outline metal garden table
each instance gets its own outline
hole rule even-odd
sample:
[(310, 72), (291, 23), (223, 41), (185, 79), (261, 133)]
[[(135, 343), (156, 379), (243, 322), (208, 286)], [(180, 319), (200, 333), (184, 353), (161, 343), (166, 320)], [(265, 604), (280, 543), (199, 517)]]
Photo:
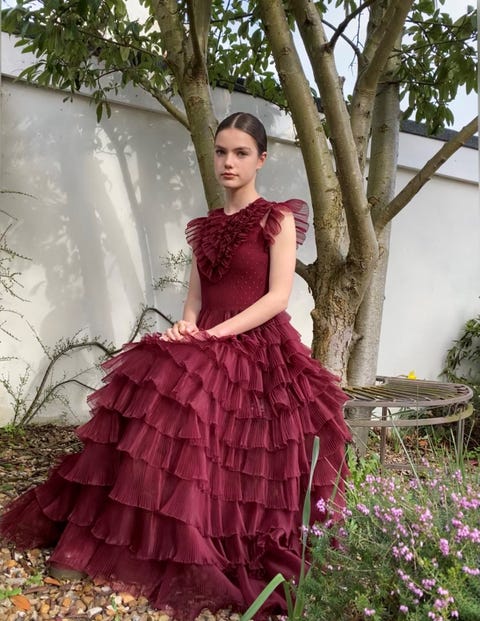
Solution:
[[(473, 405), (469, 403), (472, 397), (472, 389), (466, 385), (395, 377), (379, 376), (375, 385), (360, 387), (347, 387), (343, 389), (350, 398), (345, 404), (344, 408), (380, 408), (380, 416), (374, 414), (368, 418), (346, 418), (350, 427), (380, 427), (380, 462), (384, 466), (387, 432), (387, 428), (400, 427), (412, 427), (441, 425), (457, 422), (457, 443), (458, 459), (462, 457), (465, 428), (465, 419), (473, 414)], [(400, 418), (398, 410), (408, 410), (415, 416), (408, 418)], [(435, 416), (435, 410), (448, 408), (448, 414)]]

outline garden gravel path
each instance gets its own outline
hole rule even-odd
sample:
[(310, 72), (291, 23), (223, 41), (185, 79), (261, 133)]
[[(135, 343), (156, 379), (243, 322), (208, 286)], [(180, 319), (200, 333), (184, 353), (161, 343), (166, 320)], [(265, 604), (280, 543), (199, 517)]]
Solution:
[[(0, 540), (0, 621), (42, 621), (46, 620), (63, 621), (75, 620), (100, 621), (169, 621), (170, 617), (162, 612), (151, 608), (144, 597), (135, 598), (128, 593), (119, 593), (104, 585), (97, 585), (87, 579), (76, 581), (59, 581), (49, 577), (46, 567), (50, 551), (36, 549), (23, 552), (16, 551), (12, 546)], [(74, 434), (74, 428), (52, 425), (28, 427), (23, 433), (0, 429), (0, 509), (24, 490), (44, 480), (51, 466), (59, 455), (77, 451), (81, 445)], [(239, 621), (240, 615), (222, 611), (214, 615), (208, 611), (204, 611), (197, 617), (197, 621)]]

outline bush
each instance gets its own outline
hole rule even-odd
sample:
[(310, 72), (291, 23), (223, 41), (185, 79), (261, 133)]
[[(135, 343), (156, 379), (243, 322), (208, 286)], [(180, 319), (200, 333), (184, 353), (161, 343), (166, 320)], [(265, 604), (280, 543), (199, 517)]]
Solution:
[(468, 320), (463, 327), (459, 339), (455, 341), (446, 354), (445, 366), (442, 372), (443, 376), (450, 382), (463, 383), (469, 385), (473, 391), (473, 405), (475, 411), (473, 421), (473, 428), (469, 435), (470, 447), (480, 447), (480, 315), (475, 318)]
[(306, 600), (307, 618), (312, 621), (335, 619), (340, 621), (375, 620), (443, 621), (449, 619), (480, 621), (480, 488), (477, 474), (473, 470), (467, 472), (442, 470), (430, 468), (426, 477), (372, 473), (366, 474), (363, 481), (349, 484), (344, 523), (314, 526), (311, 535), (312, 566), (303, 587)]

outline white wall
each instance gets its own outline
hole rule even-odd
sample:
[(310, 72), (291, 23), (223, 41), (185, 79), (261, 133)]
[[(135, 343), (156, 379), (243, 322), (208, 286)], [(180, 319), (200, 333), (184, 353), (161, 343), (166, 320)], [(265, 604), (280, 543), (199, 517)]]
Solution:
[[(26, 60), (2, 34), (2, 167), (0, 187), (30, 195), (1, 194), (2, 208), (17, 220), (7, 236), (10, 246), (33, 261), (17, 261), (24, 300), (9, 298), (3, 303), (23, 316), (3, 315), (7, 327), (19, 340), (0, 335), (1, 356), (17, 358), (2, 362), (0, 373), (15, 385), (26, 366), (32, 367), (28, 382), (32, 389), (46, 365), (45, 356), (29, 324), (47, 347), (78, 332), (120, 344), (126, 341), (142, 304), (154, 305), (175, 317), (181, 309), (182, 289), (157, 292), (151, 282), (162, 273), (162, 256), (186, 247), (183, 234), (187, 220), (206, 211), (194, 153), (187, 132), (167, 115), (144, 93), (127, 89), (112, 105), (112, 117), (96, 124), (94, 109), (86, 96), (76, 96), (73, 102), (63, 102), (64, 94), (50, 89), (38, 89), (12, 80)], [(415, 369), (419, 377), (435, 378), (442, 366), (444, 353), (465, 320), (479, 312), (478, 287), (480, 280), (479, 212), (475, 182), (477, 151), (463, 147), (394, 222), (379, 367), (383, 374), (400, 374)], [(235, 110), (249, 110), (263, 119), (270, 137), (269, 164), (261, 172), (259, 191), (270, 199), (309, 198), (302, 163), (289, 118), (261, 100), (220, 90), (215, 93), (216, 112), (219, 118)], [(415, 170), (442, 144), (429, 139), (402, 134), (399, 187), (404, 184)], [(311, 299), (303, 282), (297, 279), (289, 310), (306, 343), (311, 339), (310, 317)], [(68, 388), (73, 411), (68, 419), (78, 421), (87, 417), (83, 388)], [(90, 366), (93, 357), (78, 351), (56, 374)], [(0, 386), (0, 424), (10, 421), (12, 415), (8, 395)], [(305, 262), (315, 257), (311, 234), (299, 255)], [(60, 406), (50, 407), (45, 414), (46, 419), (62, 413)], [(98, 382), (98, 372), (85, 375), (90, 382)], [(2, 225), (12, 221), (0, 213)]]
[[(378, 369), (383, 374), (402, 374), (414, 369), (418, 377), (436, 379), (442, 368), (445, 353), (459, 333), (462, 325), (480, 312), (480, 214), (477, 186), (464, 180), (437, 175), (395, 219), (393, 224)], [(398, 179), (400, 187), (408, 181), (411, 173), (401, 169)], [(478, 155), (474, 150), (462, 149), (464, 158), (475, 161)], [(422, 141), (433, 142), (417, 136), (416, 143), (420, 150)]]

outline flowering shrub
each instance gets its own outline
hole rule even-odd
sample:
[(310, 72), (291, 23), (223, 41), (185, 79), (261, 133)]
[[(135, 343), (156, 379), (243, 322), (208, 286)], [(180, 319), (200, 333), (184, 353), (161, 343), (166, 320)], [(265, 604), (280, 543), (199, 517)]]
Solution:
[(368, 473), (361, 482), (350, 483), (347, 493), (347, 504), (344, 523), (316, 525), (311, 534), (312, 567), (303, 586), (308, 620), (360, 621), (367, 618), (373, 621), (403, 620), (413, 621), (480, 620), (480, 486), (476, 472), (449, 472), (431, 468), (426, 476), (408, 477), (404, 475)]

